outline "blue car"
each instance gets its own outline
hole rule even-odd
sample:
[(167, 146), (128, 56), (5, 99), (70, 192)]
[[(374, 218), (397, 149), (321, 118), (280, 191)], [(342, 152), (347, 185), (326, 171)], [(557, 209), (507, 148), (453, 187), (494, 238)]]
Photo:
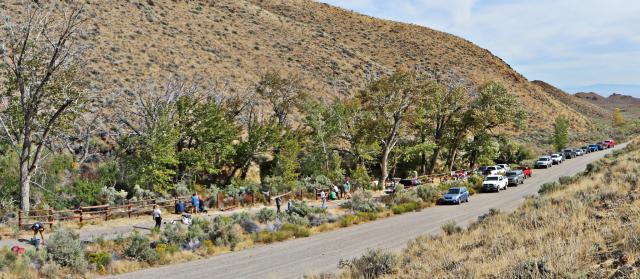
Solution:
[(599, 150), (599, 146), (596, 144), (592, 144), (588, 146), (590, 152), (595, 152)]
[(442, 198), (443, 203), (450, 203), (459, 204), (463, 202), (468, 202), (469, 200), (469, 192), (466, 187), (451, 187), (453, 188), (449, 188), (448, 192), (447, 192), (443, 194), (443, 200)]

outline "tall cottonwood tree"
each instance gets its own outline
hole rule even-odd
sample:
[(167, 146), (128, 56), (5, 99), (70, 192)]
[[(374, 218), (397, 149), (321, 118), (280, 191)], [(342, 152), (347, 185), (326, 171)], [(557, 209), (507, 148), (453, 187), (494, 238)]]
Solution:
[(84, 21), (82, 8), (76, 7), (68, 9), (62, 14), (53, 13), (54, 8), (44, 4), (25, 4), (25, 14), (23, 18), (10, 18), (5, 22), (1, 40), (4, 44), (0, 51), (1, 68), (5, 82), (3, 90), (4, 104), (0, 117), (3, 135), (19, 158), (21, 209), (28, 213), (30, 206), (31, 179), (38, 168), (44, 152), (51, 146), (54, 135), (77, 116), (82, 105), (84, 93), (84, 83), (78, 73), (78, 65), (82, 48), (76, 41)]
[(369, 84), (365, 90), (359, 92), (357, 96), (361, 103), (362, 109), (368, 113), (365, 124), (368, 131), (372, 139), (378, 142), (381, 148), (381, 152), (379, 160), (381, 184), (385, 182), (388, 176), (388, 171), (389, 155), (396, 146), (406, 126), (406, 121), (410, 111), (414, 106), (418, 98), (419, 92), (415, 76), (412, 74), (401, 72), (396, 72), (391, 75), (374, 81)]

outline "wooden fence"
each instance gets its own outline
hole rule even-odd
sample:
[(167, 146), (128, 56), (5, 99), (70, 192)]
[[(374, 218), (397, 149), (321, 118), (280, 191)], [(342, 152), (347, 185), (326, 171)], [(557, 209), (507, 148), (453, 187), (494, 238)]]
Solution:
[(18, 211), (18, 227), (30, 226), (36, 222), (47, 224), (51, 227), (57, 222), (72, 220), (77, 220), (81, 223), (88, 220), (97, 219), (102, 219), (107, 220), (115, 218), (122, 218), (126, 217), (130, 218), (133, 216), (150, 213), (154, 205), (164, 208), (174, 209), (176, 204), (181, 200), (190, 203), (190, 197), (177, 197), (177, 198), (165, 200), (151, 199), (138, 201), (120, 205), (101, 205), (80, 207), (76, 209), (64, 210), (54, 210), (50, 209), (44, 210), (31, 210), (27, 216), (22, 210)]

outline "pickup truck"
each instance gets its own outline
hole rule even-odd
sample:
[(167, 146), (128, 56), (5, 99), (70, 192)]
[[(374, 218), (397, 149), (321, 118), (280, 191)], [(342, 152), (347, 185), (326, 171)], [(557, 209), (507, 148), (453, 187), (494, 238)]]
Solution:
[(507, 188), (508, 183), (508, 179), (505, 177), (501, 175), (488, 175), (483, 182), (482, 186), (482, 190), (486, 192), (487, 191), (494, 191), (498, 192), (501, 190), (506, 190)]
[(498, 175), (505, 174), (506, 172), (502, 167), (498, 166), (486, 166), (488, 167), (484, 168), (483, 174), (486, 175)]
[(535, 167), (538, 168), (548, 168), (552, 167), (553, 163), (553, 161), (551, 157), (547, 156), (541, 156), (543, 157), (539, 157), (537, 161), (535, 163)]
[(616, 143), (616, 141), (612, 139), (608, 140), (603, 143), (606, 144), (608, 148), (612, 148), (615, 147)]
[(561, 164), (564, 160), (564, 159), (563, 155), (555, 153), (551, 155), (551, 157), (553, 164)]
[(577, 156), (575, 150), (571, 149), (565, 149), (564, 151), (563, 149), (563, 154), (566, 159), (571, 159), (576, 157)]
[(496, 165), (500, 167), (506, 172), (507, 172), (511, 170), (510, 166), (508, 165), (510, 164), (498, 164)]

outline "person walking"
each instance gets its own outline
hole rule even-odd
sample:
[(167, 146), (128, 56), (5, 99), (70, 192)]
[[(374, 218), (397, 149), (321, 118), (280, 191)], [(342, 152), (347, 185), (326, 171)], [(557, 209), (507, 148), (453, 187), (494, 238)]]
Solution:
[(290, 199), (289, 199), (287, 205), (287, 212), (291, 212), (293, 206), (292, 204), (292, 200)]
[(192, 213), (196, 214), (198, 212), (199, 204), (199, 199), (197, 193), (198, 192), (194, 192), (194, 193), (191, 199), (192, 201)]
[(350, 199), (351, 197), (350, 190), (351, 192), (351, 186), (350, 179), (351, 178), (347, 177), (344, 184), (343, 183), (344, 197), (346, 199)]
[(152, 215), (155, 222), (155, 227), (156, 229), (160, 229), (162, 220), (161, 214), (161, 210), (159, 209), (157, 205), (154, 205)]
[(277, 209), (277, 213), (280, 213), (281, 211), (281, 204), (282, 200), (280, 196), (279, 196), (275, 198), (275, 201)]
[(323, 189), (320, 193), (320, 195), (322, 202), (322, 208), (325, 209), (327, 208), (326, 203), (326, 194)]

